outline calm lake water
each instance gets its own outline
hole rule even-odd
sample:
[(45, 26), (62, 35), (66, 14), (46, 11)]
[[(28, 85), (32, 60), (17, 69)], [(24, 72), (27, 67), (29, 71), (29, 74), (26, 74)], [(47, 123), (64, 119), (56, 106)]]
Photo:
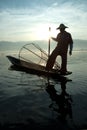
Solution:
[(73, 71), (72, 75), (66, 76), (71, 80), (67, 82), (65, 80), (61, 80), (61, 82), (58, 78), (54, 79), (50, 79), (50, 83), (48, 85), (48, 81), (46, 77), (41, 77), (36, 75), (30, 74), (25, 74), (27, 73), (11, 70), (9, 69), (11, 64), (6, 57), (7, 54), (16, 56), (18, 54), (11, 50), (7, 52), (2, 51), (1, 53), (0, 51), (0, 128), (3, 129), (5, 128), (14, 129), (18, 128), (19, 129), (23, 128), (32, 130), (33, 129), (51, 129), (72, 130), (79, 129), (77, 130), (87, 129), (87, 68), (87, 51), (74, 51), (72, 56), (68, 58), (68, 70)]

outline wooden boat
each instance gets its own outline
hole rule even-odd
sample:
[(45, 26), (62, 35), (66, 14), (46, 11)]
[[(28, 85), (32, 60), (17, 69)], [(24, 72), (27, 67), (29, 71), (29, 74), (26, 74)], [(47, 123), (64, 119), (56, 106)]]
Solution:
[[(27, 44), (22, 47), (19, 53), (19, 58), (17, 58), (13, 56), (7, 56), (7, 57), (12, 64), (11, 68), (18, 71), (22, 71), (28, 73), (36, 74), (41, 75), (53, 77), (58, 77), (68, 75), (72, 73), (73, 72), (69, 72), (65, 74), (61, 75), (60, 70), (59, 72), (60, 67), (58, 63), (56, 61), (55, 66), (55, 68), (49, 71), (48, 72), (45, 68), (45, 65), (40, 64), (40, 62), (39, 63), (34, 63), (32, 59), (32, 61), (28, 60), (21, 55), (22, 51), (25, 49), (30, 53), (31, 53), (35, 56), (40, 58), (40, 61), (42, 60), (46, 62), (44, 63), (46, 63), (48, 56), (41, 48), (32, 43), (33, 44)], [(31, 45), (36, 48), (40, 51), (41, 51), (42, 54), (46, 56), (44, 57), (46, 58), (42, 57), (36, 53), (37, 52), (39, 51), (36, 51), (35, 53), (34, 48), (33, 49), (33, 50), (29, 48), (30, 46)]]

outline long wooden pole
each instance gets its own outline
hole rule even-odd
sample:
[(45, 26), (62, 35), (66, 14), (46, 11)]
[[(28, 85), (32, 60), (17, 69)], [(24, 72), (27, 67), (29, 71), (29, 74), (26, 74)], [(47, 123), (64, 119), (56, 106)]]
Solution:
[(48, 48), (48, 58), (50, 55), (50, 35), (51, 27), (49, 27), (49, 37)]
[[(50, 35), (51, 27), (49, 27), (49, 34), (48, 47), (48, 59), (50, 55)], [(50, 84), (49, 79), (49, 69), (48, 72), (48, 77), (47, 75), (48, 86)]]

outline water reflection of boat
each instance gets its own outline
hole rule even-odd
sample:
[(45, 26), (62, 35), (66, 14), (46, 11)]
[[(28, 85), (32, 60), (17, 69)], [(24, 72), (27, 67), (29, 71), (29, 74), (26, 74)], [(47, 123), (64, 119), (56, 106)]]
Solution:
[(50, 97), (52, 101), (52, 103), (48, 106), (54, 110), (52, 111), (56, 111), (58, 114), (59, 116), (60, 114), (61, 119), (65, 120), (68, 115), (72, 120), (72, 99), (70, 95), (66, 92), (66, 86), (67, 80), (62, 80), (62, 82), (60, 82), (61, 86), (61, 92), (62, 93), (58, 94), (56, 88), (55, 90), (55, 86), (52, 84), (48, 84), (46, 88), (46, 90)]

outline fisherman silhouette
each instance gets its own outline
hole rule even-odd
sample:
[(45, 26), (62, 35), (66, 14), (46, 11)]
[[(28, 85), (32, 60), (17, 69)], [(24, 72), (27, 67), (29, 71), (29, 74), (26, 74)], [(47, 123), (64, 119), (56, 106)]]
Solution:
[[(71, 120), (72, 118), (72, 107), (71, 102), (72, 104), (72, 99), (70, 95), (66, 92), (66, 85), (67, 81), (63, 80), (65, 81), (63, 81), (59, 84), (61, 84), (61, 94), (58, 94), (56, 89), (55, 89), (54, 85), (50, 84), (47, 85), (46, 90), (48, 94), (49, 94), (52, 101), (52, 105), (51, 103), (49, 107), (52, 108), (54, 108), (52, 109), (58, 113), (59, 116), (60, 114), (61, 119), (66, 120), (66, 117), (69, 116)], [(55, 105), (56, 103), (57, 107), (55, 107)]]
[(68, 47), (69, 49), (69, 55), (72, 55), (73, 46), (73, 42), (71, 34), (64, 30), (67, 28), (69, 28), (63, 24), (59, 24), (61, 25), (56, 29), (61, 31), (59, 32), (61, 33), (58, 33), (56, 38), (52, 37), (50, 38), (53, 40), (57, 42), (57, 44), (55, 48), (50, 55), (47, 62), (46, 66), (46, 70), (50, 71), (50, 69), (51, 71), (55, 63), (56, 59), (58, 55), (61, 56), (61, 66), (60, 73), (63, 74), (68, 74), (69, 72), (67, 70), (67, 59)]

